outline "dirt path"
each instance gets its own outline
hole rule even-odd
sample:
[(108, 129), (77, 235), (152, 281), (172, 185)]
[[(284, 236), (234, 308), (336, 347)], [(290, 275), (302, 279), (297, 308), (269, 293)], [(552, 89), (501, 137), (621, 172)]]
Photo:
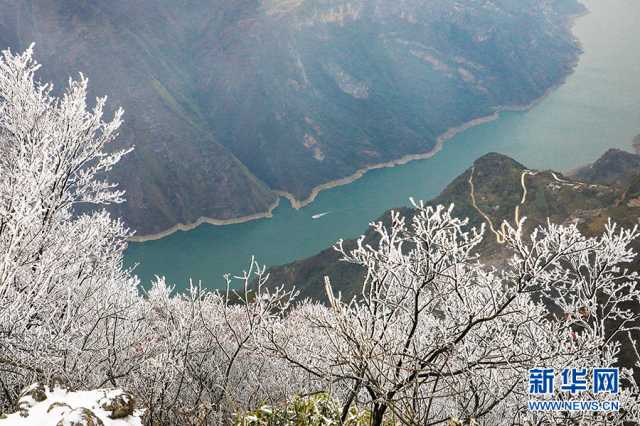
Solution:
[[(487, 222), (491, 231), (496, 237), (497, 242), (500, 244), (504, 244), (507, 233), (507, 221), (503, 222), (497, 231), (492, 220), (489, 216), (478, 207), (475, 196), (475, 190), (473, 182), (473, 179), (475, 171), (475, 166), (472, 166), (469, 179), (468, 181), (470, 186), (470, 198), (473, 206), (478, 212)], [(528, 193), (526, 183), (526, 175), (536, 176), (537, 172), (533, 172), (528, 170), (524, 170), (521, 175), (521, 186), (523, 191), (521, 201), (516, 207), (514, 213), (514, 225), (518, 227), (520, 226), (521, 215), (521, 207), (526, 202)]]

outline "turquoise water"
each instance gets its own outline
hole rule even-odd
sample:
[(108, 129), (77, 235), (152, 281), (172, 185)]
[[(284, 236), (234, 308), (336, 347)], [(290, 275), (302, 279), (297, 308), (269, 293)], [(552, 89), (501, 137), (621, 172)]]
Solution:
[[(212, 288), (223, 286), (222, 276), (226, 271), (236, 275), (245, 268), (253, 255), (261, 263), (269, 265), (281, 264), (312, 255), (334, 243), (338, 239), (358, 236), (364, 231), (368, 222), (380, 216), (386, 209), (407, 204), (409, 197), (428, 199), (440, 192), (448, 182), (467, 168), (477, 157), (492, 151), (504, 153), (533, 168), (549, 168), (565, 171), (593, 161), (609, 147), (629, 149), (631, 141), (640, 131), (640, 0), (589, 0), (584, 2), (592, 12), (577, 21), (574, 31), (585, 51), (575, 72), (566, 83), (529, 111), (503, 113), (498, 120), (469, 130), (448, 141), (442, 151), (432, 158), (389, 169), (374, 170), (352, 184), (322, 192), (312, 204), (302, 210), (293, 210), (284, 199), (272, 218), (235, 225), (221, 226), (203, 225), (189, 232), (178, 232), (161, 240), (129, 245), (126, 261), (129, 265), (138, 264), (136, 271), (145, 285), (156, 275), (165, 276), (179, 288), (187, 285), (190, 278)], [(311, 215), (331, 212), (315, 221)]]

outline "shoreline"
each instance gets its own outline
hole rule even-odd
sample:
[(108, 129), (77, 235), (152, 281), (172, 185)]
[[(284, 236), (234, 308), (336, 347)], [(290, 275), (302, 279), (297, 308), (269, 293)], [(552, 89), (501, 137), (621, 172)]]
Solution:
[[(572, 62), (568, 63), (569, 72), (559, 81), (545, 90), (543, 94), (526, 104), (503, 105), (495, 107), (493, 113), (473, 119), (458, 126), (450, 128), (437, 137), (435, 146), (428, 151), (423, 153), (405, 155), (398, 159), (366, 166), (357, 170), (352, 175), (324, 183), (312, 188), (309, 196), (302, 200), (297, 200), (293, 194), (279, 190), (273, 191), (276, 195), (286, 198), (294, 209), (301, 209), (313, 202), (321, 191), (352, 183), (365, 175), (368, 171), (393, 167), (406, 164), (412, 161), (429, 159), (439, 152), (443, 147), (445, 142), (453, 138), (459, 134), (471, 128), (497, 120), (502, 112), (523, 112), (531, 109), (543, 101), (552, 93), (565, 84), (567, 80), (574, 72), (579, 63), (583, 51), (581, 42), (574, 36), (578, 48), (580, 52)], [(572, 31), (578, 19), (591, 13), (590, 9), (567, 17), (568, 30)]]
[(296, 199), (294, 195), (285, 191), (277, 190), (271, 191), (277, 196), (277, 200), (266, 212), (229, 219), (219, 219), (207, 217), (201, 217), (191, 224), (179, 223), (166, 230), (159, 233), (129, 237), (128, 242), (139, 243), (158, 240), (169, 236), (179, 231), (190, 231), (205, 223), (218, 226), (238, 224), (260, 219), (271, 218), (273, 210), (279, 206), (281, 198), (287, 199), (292, 207), (297, 210), (304, 208), (313, 202), (322, 191), (350, 184), (361, 178), (368, 172), (374, 170), (399, 166), (414, 161), (429, 159), (435, 155), (444, 147), (444, 143), (461, 133), (471, 128), (497, 120), (502, 112), (519, 111), (525, 111), (533, 107), (544, 99), (563, 82), (549, 89), (544, 94), (527, 105), (497, 107), (495, 111), (491, 114), (473, 119), (459, 126), (448, 129), (436, 139), (436, 144), (428, 152), (406, 155), (398, 159), (366, 166), (357, 170), (352, 175), (324, 183), (312, 188), (309, 196), (302, 200)]
[(219, 226), (238, 224), (261, 219), (270, 218), (273, 216), (273, 212), (280, 204), (280, 197), (277, 197), (276, 201), (272, 204), (266, 212), (258, 213), (255, 214), (228, 219), (219, 219), (207, 217), (200, 217), (195, 222), (188, 224), (179, 223), (164, 231), (158, 233), (138, 236), (135, 235), (127, 239), (128, 242), (138, 243), (159, 240), (169, 236), (179, 231), (189, 231), (194, 229), (205, 223), (208, 224)]
[[(369, 171), (378, 169), (395, 167), (401, 165), (414, 161), (429, 159), (435, 155), (444, 147), (444, 143), (452, 139), (461, 133), (472, 128), (488, 123), (492, 122), (500, 118), (501, 113), (508, 112), (524, 112), (529, 110), (536, 106), (543, 101), (554, 92), (566, 83), (567, 78), (572, 74), (579, 62), (579, 57), (568, 65), (572, 71), (565, 76), (562, 80), (545, 90), (544, 93), (527, 104), (505, 105), (494, 107), (494, 112), (490, 114), (475, 118), (458, 126), (450, 128), (446, 131), (437, 137), (436, 142), (433, 148), (426, 152), (415, 154), (409, 154), (399, 158), (385, 162), (368, 165), (357, 170), (353, 174), (346, 177), (330, 181), (312, 188), (309, 196), (302, 200), (298, 200), (290, 193), (278, 190), (272, 191), (280, 197), (286, 198), (294, 209), (298, 210), (305, 207), (314, 201), (321, 191), (345, 185), (352, 183), (362, 177)], [(576, 16), (574, 19), (585, 15), (587, 13)]]
[[(435, 145), (427, 152), (406, 155), (394, 160), (365, 166), (357, 170), (351, 175), (324, 183), (313, 187), (308, 197), (302, 200), (296, 199), (294, 195), (286, 191), (276, 190), (271, 191), (278, 197), (274, 204), (265, 212), (229, 219), (219, 219), (207, 217), (201, 217), (191, 224), (185, 224), (179, 223), (164, 231), (153, 234), (129, 237), (128, 242), (140, 243), (162, 239), (179, 231), (190, 231), (205, 223), (218, 226), (237, 224), (273, 217), (273, 211), (279, 206), (281, 198), (286, 198), (294, 209), (298, 210), (307, 206), (313, 202), (322, 191), (350, 184), (361, 178), (368, 172), (374, 170), (399, 166), (414, 161), (429, 159), (443, 149), (444, 143), (461, 133), (474, 127), (495, 121), (500, 118), (500, 114), (504, 112), (523, 112), (531, 109), (543, 101), (552, 93), (564, 85), (569, 77), (574, 73), (583, 52), (581, 43), (576, 37), (577, 45), (581, 52), (568, 66), (570, 70), (560, 81), (546, 89), (544, 93), (527, 104), (515, 105), (503, 105), (494, 107), (493, 113), (473, 119), (460, 125), (448, 129), (437, 137)], [(572, 31), (577, 19), (590, 14), (590, 9), (567, 18), (569, 30)]]
[(350, 184), (364, 176), (369, 171), (386, 168), (390, 168), (406, 164), (413, 161), (429, 159), (435, 155), (444, 147), (444, 143), (461, 133), (471, 128), (494, 121), (499, 118), (500, 111), (496, 111), (491, 114), (473, 119), (457, 127), (450, 128), (436, 139), (436, 144), (429, 151), (416, 154), (409, 154), (399, 158), (385, 162), (368, 165), (357, 170), (351, 175), (324, 183), (313, 188), (308, 197), (302, 200), (298, 200), (290, 193), (283, 191), (273, 191), (280, 197), (286, 198), (294, 209), (298, 210), (305, 207), (313, 202), (322, 191)]
[[(238, 224), (260, 219), (271, 218), (273, 211), (279, 206), (281, 197), (287, 199), (292, 207), (297, 210), (304, 208), (313, 202), (322, 191), (350, 184), (361, 178), (368, 172), (374, 170), (399, 166), (414, 161), (429, 159), (443, 149), (444, 143), (461, 133), (474, 127), (498, 120), (502, 112), (519, 112), (526, 111), (534, 107), (565, 83), (566, 77), (562, 81), (549, 88), (540, 96), (528, 104), (496, 107), (493, 113), (473, 119), (461, 125), (449, 129), (437, 137), (435, 145), (428, 152), (406, 155), (398, 159), (366, 166), (357, 170), (352, 175), (324, 183), (312, 188), (309, 196), (302, 200), (296, 199), (292, 194), (285, 191), (277, 190), (272, 191), (279, 198), (266, 212), (230, 219), (219, 219), (207, 217), (201, 217), (193, 223), (189, 224), (178, 223), (165, 231), (153, 234), (132, 237), (128, 239), (129, 242), (140, 243), (162, 239), (179, 231), (190, 231), (205, 223), (218, 226)], [(577, 61), (571, 66), (575, 68)]]

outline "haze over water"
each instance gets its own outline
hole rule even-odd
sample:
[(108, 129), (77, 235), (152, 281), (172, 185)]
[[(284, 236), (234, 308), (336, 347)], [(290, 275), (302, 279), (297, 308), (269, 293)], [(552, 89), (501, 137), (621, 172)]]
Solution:
[[(593, 161), (608, 149), (614, 147), (630, 150), (632, 138), (640, 132), (640, 0), (588, 0), (583, 2), (592, 12), (577, 20), (574, 31), (585, 51), (574, 74), (569, 77), (566, 83), (529, 111), (502, 113), (498, 120), (466, 131), (446, 143), (442, 151), (430, 159), (413, 162), (403, 166), (372, 171), (354, 183), (322, 192), (312, 204), (301, 210), (294, 210), (284, 198), (272, 218), (224, 227), (205, 224), (189, 232), (178, 232), (161, 240), (130, 244), (127, 254), (127, 265), (139, 264), (136, 271), (146, 286), (155, 275), (163, 276), (183, 289), (191, 278), (212, 289), (225, 285), (222, 276), (226, 271), (237, 275), (247, 266), (253, 254), (261, 264), (275, 265), (310, 256), (329, 246), (339, 239), (356, 237), (364, 232), (369, 222), (377, 218), (387, 209), (408, 204), (409, 197), (426, 200), (436, 195), (456, 176), (469, 167), (476, 158), (489, 152), (499, 152), (510, 156), (531, 168), (566, 171)], [(330, 212), (314, 221), (311, 216)]]

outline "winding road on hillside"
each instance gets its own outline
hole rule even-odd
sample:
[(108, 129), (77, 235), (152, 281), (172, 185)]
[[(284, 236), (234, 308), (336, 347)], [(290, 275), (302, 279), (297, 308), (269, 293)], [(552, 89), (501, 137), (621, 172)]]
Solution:
[[(500, 226), (499, 230), (495, 229), (492, 219), (481, 209), (478, 206), (476, 200), (473, 179), (475, 172), (475, 166), (472, 166), (469, 179), (468, 181), (470, 186), (470, 197), (472, 205), (485, 220), (488, 224), (491, 231), (496, 237), (497, 242), (500, 244), (504, 244), (508, 232), (507, 228), (508, 222), (504, 221)], [(521, 201), (516, 207), (514, 213), (514, 225), (519, 228), (521, 225), (521, 211), (520, 207), (523, 206), (527, 199), (527, 195), (526, 176), (529, 175), (534, 176), (538, 173), (527, 170), (524, 170), (521, 175), (521, 186), (523, 191)]]
[[(475, 189), (473, 181), (476, 166), (472, 166), (468, 182), (470, 187), (470, 197), (472, 205), (485, 220), (488, 224), (491, 231), (496, 237), (498, 244), (504, 244), (508, 230), (507, 229), (508, 222), (504, 221), (497, 231), (492, 220), (483, 210), (478, 207), (476, 199)], [(514, 225), (518, 230), (521, 226), (522, 208), (527, 200), (528, 191), (526, 181), (526, 176), (536, 176), (539, 172), (524, 170), (521, 174), (520, 181), (522, 189), (522, 197), (519, 204), (515, 207), (514, 214)], [(561, 178), (554, 172), (550, 172), (555, 181), (559, 184), (573, 188), (578, 189), (586, 184), (579, 182), (574, 182)]]

